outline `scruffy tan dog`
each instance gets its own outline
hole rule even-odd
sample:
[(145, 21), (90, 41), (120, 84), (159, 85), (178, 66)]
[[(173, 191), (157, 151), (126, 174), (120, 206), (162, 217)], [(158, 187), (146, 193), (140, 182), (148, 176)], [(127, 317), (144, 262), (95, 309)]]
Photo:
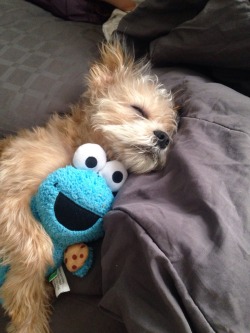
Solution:
[(84, 143), (91, 142), (100, 144), (106, 151), (109, 159), (117, 159), (123, 162), (130, 172), (142, 173), (162, 167), (165, 163), (168, 145), (176, 128), (176, 112), (171, 103), (171, 96), (157, 81), (156, 77), (149, 75), (149, 65), (144, 63), (135, 63), (118, 41), (108, 44), (101, 45), (101, 60), (93, 64), (87, 78), (88, 88), (78, 105), (74, 106), (70, 115), (61, 117), (57, 115), (53, 116), (45, 127), (37, 128), (31, 131), (25, 130), (15, 137), (10, 137), (0, 142), (0, 257), (4, 263), (11, 266), (1, 290), (4, 308), (12, 320), (7, 332), (24, 333), (49, 333), (49, 302), (50, 288), (45, 280), (45, 276), (48, 266), (52, 264), (52, 241), (38, 222), (32, 216), (29, 206), (31, 197), (37, 189), (42, 180), (50, 173), (56, 169), (71, 163), (72, 156), (77, 147)]

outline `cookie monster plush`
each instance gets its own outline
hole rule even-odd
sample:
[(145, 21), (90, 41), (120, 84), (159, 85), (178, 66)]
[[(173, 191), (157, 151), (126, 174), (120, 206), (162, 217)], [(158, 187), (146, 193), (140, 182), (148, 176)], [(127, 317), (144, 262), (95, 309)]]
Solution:
[[(47, 276), (60, 267), (64, 259), (64, 253), (67, 248), (74, 244), (80, 243), (83, 249), (87, 243), (97, 240), (104, 235), (103, 224), (103, 217), (110, 209), (114, 199), (114, 194), (122, 185), (127, 177), (127, 172), (121, 163), (117, 161), (111, 161), (107, 162), (105, 152), (99, 145), (93, 144), (86, 144), (79, 147), (76, 152), (73, 159), (73, 166), (68, 166), (59, 169), (50, 174), (40, 185), (37, 192), (32, 198), (30, 206), (34, 216), (42, 225), (47, 233), (52, 239), (54, 247), (53, 257), (54, 261), (53, 267), (48, 267)], [(84, 252), (86, 258), (82, 258), (83, 265), (78, 269), (75, 268), (71, 270), (77, 276), (82, 277), (86, 274), (91, 266), (93, 258), (93, 251), (87, 246), (89, 250)], [(0, 265), (0, 286), (4, 281), (4, 277), (9, 267)]]

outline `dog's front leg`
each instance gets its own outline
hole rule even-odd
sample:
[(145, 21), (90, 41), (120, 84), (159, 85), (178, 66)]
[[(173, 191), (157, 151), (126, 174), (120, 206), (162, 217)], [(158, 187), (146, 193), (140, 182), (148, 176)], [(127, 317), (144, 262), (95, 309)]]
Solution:
[[(2, 149), (0, 164), (0, 257), (10, 268), (0, 292), (4, 307), (11, 320), (9, 332), (22, 333), (49, 333), (48, 325), (49, 305), (49, 294), (46, 286), (45, 277), (48, 267), (53, 265), (53, 243), (39, 222), (33, 217), (30, 207), (31, 199), (41, 183), (51, 172), (70, 163), (72, 156), (72, 148), (70, 144), (65, 142), (64, 137), (58, 134), (56, 127), (51, 125), (46, 128), (39, 128), (32, 132), (27, 131), (16, 137), (8, 140)], [(68, 133), (65, 129), (62, 133)]]
[[(19, 333), (48, 333), (49, 331), (48, 325), (49, 311), (49, 294), (48, 286), (45, 281), (45, 275), (48, 265), (48, 252), (52, 253), (50, 241), (41, 235), (38, 236), (40, 240), (37, 245), (33, 245), (35, 240), (32, 240), (33, 243), (30, 249), (30, 259), (23, 260), (22, 256), (17, 256), (15, 260), (11, 259), (11, 268), (7, 274), (6, 279), (2, 287), (2, 296), (4, 300), (4, 307), (11, 319), (11, 323), (8, 332)], [(34, 250), (38, 248), (42, 244), (47, 247), (46, 254), (41, 251), (38, 253), (34, 253)], [(28, 245), (30, 239), (27, 243), (27, 251), (28, 249)]]
[[(1, 208), (2, 226), (5, 225), (0, 236), (5, 253), (4, 261), (11, 266), (7, 274), (5, 281), (1, 289), (1, 296), (3, 299), (3, 305), (11, 320), (8, 332), (19, 333), (48, 333), (49, 299), (48, 287), (45, 281), (45, 275), (49, 265), (51, 265), (53, 260), (53, 246), (51, 240), (38, 222), (33, 217), (29, 209), (28, 200), (24, 202), (25, 192), (21, 200), (12, 196), (11, 200), (6, 196), (1, 203)], [(4, 225), (3, 221), (4, 217), (9, 220)]]
[[(10, 270), (6, 281), (3, 287), (3, 292), (5, 299), (4, 306), (8, 311), (11, 321), (8, 327), (8, 333), (49, 333), (49, 293), (44, 278), (40, 271), (36, 274), (30, 274), (26, 279), (22, 279), (21, 267), (15, 268)], [(15, 288), (12, 287), (14, 283)]]

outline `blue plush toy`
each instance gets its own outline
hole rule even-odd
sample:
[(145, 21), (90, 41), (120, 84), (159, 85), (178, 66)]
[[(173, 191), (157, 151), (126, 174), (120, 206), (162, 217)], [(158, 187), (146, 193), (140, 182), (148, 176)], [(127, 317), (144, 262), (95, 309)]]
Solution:
[[(71, 255), (71, 259), (76, 261), (80, 259), (82, 263), (81, 267), (74, 265), (71, 270), (76, 276), (83, 277), (87, 273), (92, 263), (93, 257), (92, 250), (84, 243), (89, 243), (102, 237), (104, 233), (103, 228), (103, 217), (110, 210), (114, 197), (113, 193), (119, 189), (127, 178), (127, 172), (121, 163), (117, 161), (111, 161), (107, 162), (105, 152), (99, 145), (93, 144), (86, 144), (79, 147), (76, 152), (73, 159), (73, 166), (68, 166), (59, 169), (50, 174), (40, 185), (37, 192), (33, 197), (31, 201), (31, 209), (35, 217), (42, 225), (47, 233), (51, 238), (53, 242), (54, 248), (53, 256), (54, 260), (54, 266), (48, 268), (47, 276), (60, 267), (64, 259), (64, 253), (71, 245), (75, 244), (79, 245), (80, 250), (78, 259), (76, 254)], [(4, 277), (9, 267), (7, 266), (0, 266), (0, 286), (4, 281)], [(69, 268), (70, 266), (66, 262), (66, 267)]]

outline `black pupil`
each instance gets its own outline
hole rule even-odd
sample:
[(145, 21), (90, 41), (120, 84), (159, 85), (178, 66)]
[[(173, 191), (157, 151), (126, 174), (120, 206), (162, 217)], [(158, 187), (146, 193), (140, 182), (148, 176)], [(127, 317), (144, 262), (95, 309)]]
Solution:
[(91, 156), (87, 158), (85, 162), (85, 165), (89, 168), (93, 168), (97, 166), (97, 159), (94, 157)]
[(113, 173), (112, 178), (113, 182), (115, 183), (119, 183), (123, 180), (123, 176), (122, 172), (118, 171), (117, 171)]

